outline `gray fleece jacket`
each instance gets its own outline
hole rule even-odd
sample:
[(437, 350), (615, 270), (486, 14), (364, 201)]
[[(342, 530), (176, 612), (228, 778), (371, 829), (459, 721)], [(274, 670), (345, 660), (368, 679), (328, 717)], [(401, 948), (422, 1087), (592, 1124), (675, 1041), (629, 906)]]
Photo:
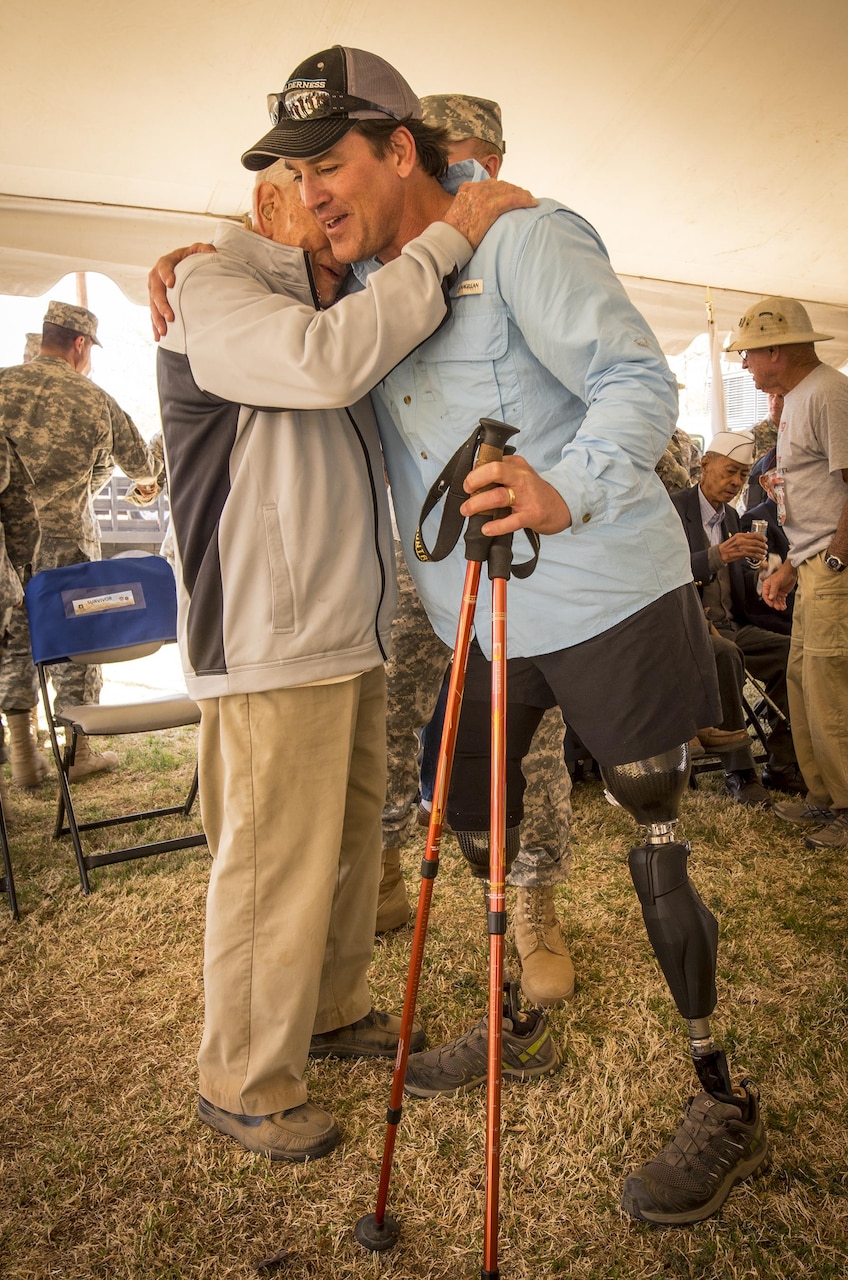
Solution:
[(444, 281), (471, 258), (469, 242), (446, 223), (434, 223), (370, 280), (367, 288), (320, 312), (305, 252), (283, 246), (233, 224), (220, 224), (215, 235), (216, 254), (194, 255), (181, 264), (169, 299), (176, 318), (158, 349), (158, 377), (177, 567), (180, 648), (188, 690), (197, 699), (290, 686), (354, 675), (385, 660), (396, 599), (392, 542), (381, 453), (368, 391), (450, 313)]

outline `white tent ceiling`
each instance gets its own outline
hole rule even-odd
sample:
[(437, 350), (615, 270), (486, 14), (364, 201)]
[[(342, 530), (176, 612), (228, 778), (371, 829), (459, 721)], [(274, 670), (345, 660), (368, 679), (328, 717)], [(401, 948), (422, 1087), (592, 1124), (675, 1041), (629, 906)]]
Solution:
[(706, 287), (711, 289), (718, 329), (728, 329), (752, 298), (775, 292), (806, 300), (816, 326), (837, 335), (820, 353), (836, 363), (848, 362), (848, 254), (844, 251), (848, 202), (848, 81), (848, 3), (844, 0), (773, 0), (766, 8), (734, 0), (646, 0), (542, 0), (477, 3), (344, 0), (270, 5), (253, 0), (150, 0), (135, 6), (90, 0), (80, 12), (53, 0), (37, 5), (5, 0), (0, 48), (0, 293), (41, 294), (68, 271), (87, 269), (108, 273), (133, 299), (142, 300), (147, 268), (163, 249), (209, 235), (214, 217), (237, 215), (248, 206), (251, 180), (238, 158), (267, 128), (263, 102), (303, 57), (334, 42), (370, 48), (397, 64), (417, 92), (471, 92), (500, 100), (508, 151), (504, 176), (572, 205), (599, 228), (616, 268), (670, 353), (682, 349), (704, 326)]

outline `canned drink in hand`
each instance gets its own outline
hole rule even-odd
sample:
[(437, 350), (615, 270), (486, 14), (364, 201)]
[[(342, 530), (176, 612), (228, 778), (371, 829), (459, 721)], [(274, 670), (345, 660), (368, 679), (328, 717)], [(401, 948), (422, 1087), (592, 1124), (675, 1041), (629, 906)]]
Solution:
[[(751, 533), (759, 534), (767, 538), (768, 523), (766, 520), (760, 519), (751, 521)], [(760, 565), (761, 560), (752, 559), (748, 558), (747, 562), (751, 567), (756, 568)]]

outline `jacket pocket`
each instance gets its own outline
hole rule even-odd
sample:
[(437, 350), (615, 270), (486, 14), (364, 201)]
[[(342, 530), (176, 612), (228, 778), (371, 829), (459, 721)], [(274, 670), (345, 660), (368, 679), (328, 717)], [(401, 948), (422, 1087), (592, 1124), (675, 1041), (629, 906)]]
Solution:
[(286, 557), (276, 504), (266, 504), (263, 509), (271, 588), (271, 624), (273, 633), (289, 633), (295, 630), (295, 614), (290, 572)]

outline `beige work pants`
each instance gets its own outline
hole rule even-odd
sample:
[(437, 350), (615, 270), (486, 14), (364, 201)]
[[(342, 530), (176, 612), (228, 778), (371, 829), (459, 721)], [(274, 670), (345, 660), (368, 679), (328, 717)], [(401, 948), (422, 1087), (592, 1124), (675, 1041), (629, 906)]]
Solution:
[(366, 976), (372, 953), (381, 858), (381, 816), (385, 793), (385, 678), (382, 666), (343, 682), (202, 700), (199, 754), (201, 810), (213, 860), (208, 893), (204, 966), (205, 1026), (198, 1057), (200, 1095), (227, 1111), (261, 1116), (302, 1104), (307, 1095), (304, 1073), (311, 1035), (346, 1025), (366, 1015), (371, 1005)]
[(793, 619), (787, 677), (791, 730), (798, 764), (807, 786), (809, 803), (822, 808), (848, 809), (848, 573), (834, 574), (824, 563), (823, 555), (819, 554), (800, 564)]

